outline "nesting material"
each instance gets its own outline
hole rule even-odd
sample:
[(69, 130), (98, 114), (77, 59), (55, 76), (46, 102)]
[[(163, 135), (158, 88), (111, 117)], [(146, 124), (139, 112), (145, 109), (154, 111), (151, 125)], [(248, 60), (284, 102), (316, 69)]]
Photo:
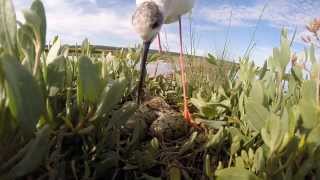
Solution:
[(143, 103), (135, 114), (127, 123), (126, 127), (130, 129), (134, 129), (140, 120), (141, 121), (145, 122), (148, 128), (149, 133), (153, 136), (163, 140), (168, 139), (176, 139), (181, 137), (187, 134), (189, 130), (189, 126), (183, 119), (182, 113), (176, 111), (161, 98), (159, 97), (152, 97)]

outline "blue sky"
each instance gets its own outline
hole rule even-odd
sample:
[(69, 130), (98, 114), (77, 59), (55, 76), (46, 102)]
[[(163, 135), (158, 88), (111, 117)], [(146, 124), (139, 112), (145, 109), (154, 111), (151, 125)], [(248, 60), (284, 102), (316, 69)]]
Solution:
[[(320, 17), (320, 0), (197, 0), (196, 5), (192, 13), (185, 15), (183, 20), (184, 28), (185, 48), (188, 49), (190, 44), (189, 32), (190, 20), (192, 18), (192, 23), (196, 53), (200, 55), (205, 55), (209, 53), (220, 55), (227, 40), (227, 56), (231, 59), (236, 59), (243, 54), (249, 44), (256, 26), (259, 23), (254, 39), (255, 46), (253, 51), (252, 58), (257, 64), (261, 64), (271, 53), (273, 48), (279, 44), (279, 36), (281, 28), (285, 27), (289, 29), (291, 33), (297, 28), (297, 37), (295, 43), (294, 50), (298, 52), (302, 50), (305, 45), (301, 40), (301, 36), (307, 33), (304, 25), (315, 17)], [(60, 35), (64, 43), (74, 44), (79, 43), (86, 37), (94, 44), (118, 46), (129, 46), (133, 47), (138, 44), (140, 40), (131, 27), (131, 15), (135, 8), (135, 0), (43, 0), (47, 11), (48, 25), (48, 35), (47, 40), (49, 40), (55, 35)], [(178, 36), (177, 31), (178, 27), (177, 23), (164, 26), (162, 33), (163, 41), (169, 50), (174, 51), (178, 50)], [(13, 0), (18, 12), (18, 18), (22, 20), (21, 10), (27, 8), (30, 4), (32, 0)], [(259, 16), (263, 13), (262, 18), (259, 22)], [(263, 8), (267, 4), (265, 11), (263, 12)], [(154, 44), (152, 48), (158, 48)]]

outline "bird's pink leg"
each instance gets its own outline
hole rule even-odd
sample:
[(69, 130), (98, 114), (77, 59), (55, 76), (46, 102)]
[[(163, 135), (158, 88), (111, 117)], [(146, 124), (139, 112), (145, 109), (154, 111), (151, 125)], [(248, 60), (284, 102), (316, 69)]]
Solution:
[(189, 113), (188, 103), (187, 88), (188, 84), (186, 76), (185, 67), (184, 55), (183, 50), (182, 30), (182, 28), (181, 17), (179, 17), (179, 29), (180, 47), (180, 55), (179, 62), (180, 64), (181, 78), (183, 89), (183, 93), (184, 109), (184, 113), (183, 111), (184, 118), (186, 122), (192, 125), (194, 125), (193, 122), (190, 112)]
[(163, 52), (161, 42), (160, 31), (157, 36), (158, 43), (159, 53), (161, 54)]

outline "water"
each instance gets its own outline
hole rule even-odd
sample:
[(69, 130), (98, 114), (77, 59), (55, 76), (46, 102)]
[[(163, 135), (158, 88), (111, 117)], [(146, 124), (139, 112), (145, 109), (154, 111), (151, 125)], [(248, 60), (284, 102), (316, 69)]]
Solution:
[[(147, 65), (147, 72), (149, 75), (150, 76), (154, 76), (156, 71), (157, 71), (156, 75), (168, 75), (174, 73), (175, 69), (175, 68), (171, 63), (167, 63), (162, 61), (159, 62), (151, 63)], [(138, 71), (140, 68), (140, 64), (138, 64), (137, 67)]]

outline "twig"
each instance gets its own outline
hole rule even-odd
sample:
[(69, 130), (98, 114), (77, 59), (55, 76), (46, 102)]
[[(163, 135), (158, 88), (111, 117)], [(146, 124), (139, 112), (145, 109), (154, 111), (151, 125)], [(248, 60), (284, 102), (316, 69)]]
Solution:
[(317, 80), (317, 91), (316, 95), (317, 97), (316, 98), (318, 106), (320, 106), (320, 71), (319, 67), (320, 69), (320, 64), (318, 64)]

